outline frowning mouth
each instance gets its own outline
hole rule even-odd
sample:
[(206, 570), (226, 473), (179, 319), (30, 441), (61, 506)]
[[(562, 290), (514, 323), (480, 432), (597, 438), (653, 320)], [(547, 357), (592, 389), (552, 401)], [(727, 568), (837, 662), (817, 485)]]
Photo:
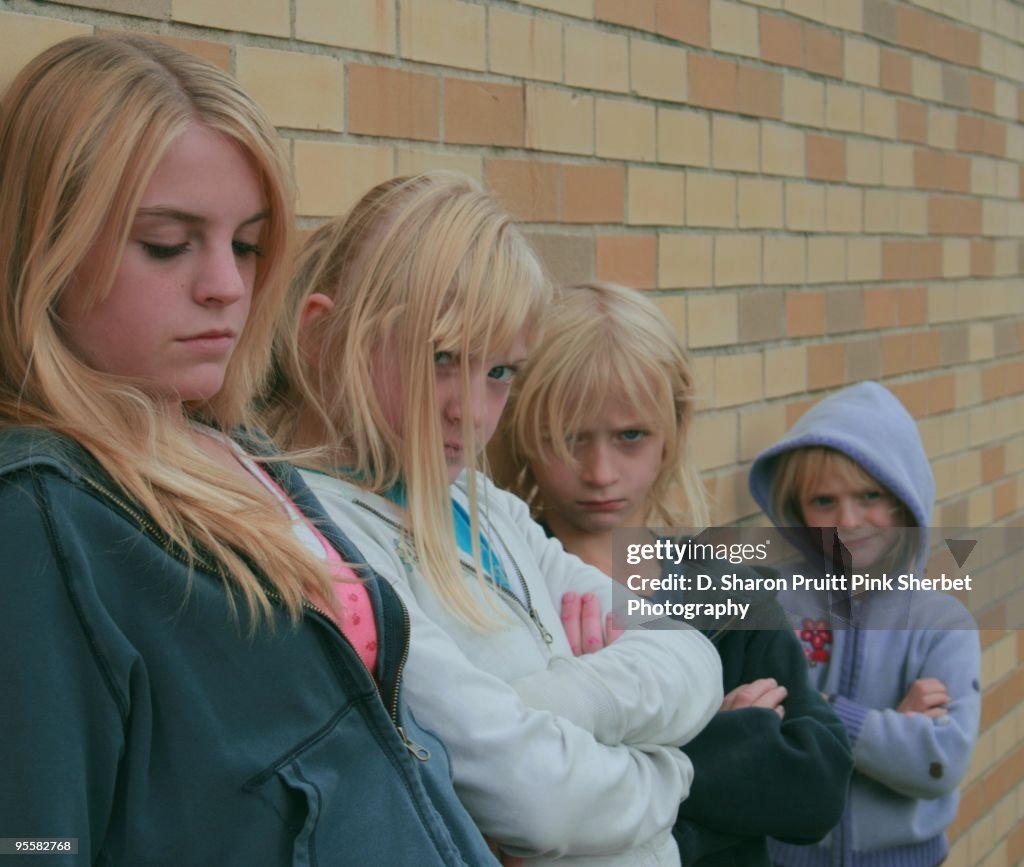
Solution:
[(626, 500), (620, 498), (616, 499), (593, 500), (583, 501), (578, 501), (578, 505), (583, 509), (587, 511), (598, 512), (612, 512), (620, 509), (625, 505)]

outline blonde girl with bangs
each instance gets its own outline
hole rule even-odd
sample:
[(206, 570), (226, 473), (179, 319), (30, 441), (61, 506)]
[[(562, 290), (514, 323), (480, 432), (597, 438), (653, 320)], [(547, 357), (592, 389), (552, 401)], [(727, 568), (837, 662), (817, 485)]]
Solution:
[[(832, 393), (811, 407), (784, 437), (761, 453), (751, 466), (750, 487), (754, 498), (778, 527), (800, 529), (786, 534), (798, 543), (804, 561), (793, 565), (793, 571), (818, 578), (824, 569), (847, 582), (831, 591), (785, 591), (779, 594), (804, 649), (812, 683), (829, 701), (851, 740), (854, 765), (845, 811), (835, 829), (814, 847), (795, 847), (782, 840), (771, 843), (774, 862), (792, 867), (807, 865), (933, 867), (944, 860), (949, 849), (945, 831), (958, 811), (958, 786), (969, 765), (978, 730), (980, 707), (980, 650), (976, 624), (956, 598), (936, 591), (896, 589), (898, 575), (925, 576), (929, 551), (929, 526), (934, 506), (934, 477), (914, 419), (892, 392), (876, 382), (862, 382)], [(881, 583), (863, 592), (852, 587), (853, 573)]]
[[(623, 528), (678, 528), (674, 533), (691, 535), (706, 522), (706, 507), (701, 484), (685, 449), (696, 403), (696, 387), (684, 346), (653, 302), (638, 291), (606, 282), (561, 288), (545, 318), (544, 340), (515, 382), (510, 409), (492, 455), (499, 476), (527, 499), (549, 534), (580, 558), (613, 575), (613, 531)], [(757, 615), (733, 629), (716, 624), (705, 631), (721, 657), (724, 698), (718, 713), (684, 749), (695, 767), (695, 781), (672, 830), (684, 864), (769, 867), (768, 834), (806, 844), (820, 838), (839, 820), (851, 760), (843, 728), (808, 680), (802, 652), (777, 603), (771, 597), (748, 600)], [(601, 620), (594, 599), (574, 597), (564, 603), (563, 612)], [(683, 562), (670, 568), (687, 574), (710, 569), (703, 562)], [(665, 601), (695, 601), (700, 595), (664, 593)], [(746, 566), (727, 565), (743, 579), (760, 577)]]
[(630, 631), (607, 647), (604, 633), (590, 655), (576, 659), (558, 621), (565, 592), (592, 593), (610, 610), (611, 594), (608, 577), (567, 554), (532, 521), (526, 503), (494, 487), (478, 465), (520, 367), (541, 342), (551, 289), (536, 255), (511, 220), (476, 183), (455, 173), (431, 173), (387, 182), (371, 190), (346, 216), (327, 222), (308, 239), (293, 282), (292, 319), (279, 338), (280, 375), (267, 416), (287, 448), (313, 448), (306, 478), (333, 518), (344, 525), (371, 565), (392, 579), (409, 608), (414, 633), (407, 668), (412, 707), (419, 718), (443, 737), (451, 755), (456, 788), (479, 827), (504, 854), (588, 865), (679, 864), (669, 830), (691, 780), (690, 761), (676, 748), (697, 733), (720, 700), (718, 667), (711, 646), (693, 630)]
[(382, 582), (360, 582), (344, 561), (358, 563), (358, 552), (327, 519), (294, 470), (280, 460), (262, 464), (255, 456), (266, 448), (245, 435), (251, 402), (267, 377), (272, 333), (286, 298), (293, 190), (275, 130), (254, 102), (219, 68), (154, 40), (122, 35), (69, 39), (43, 52), (21, 71), (0, 102), (0, 555), (6, 565), (0, 587), (0, 685), (9, 709), (0, 719), (0, 836), (47, 837), (51, 863), (169, 864), (422, 863), (453, 865), (493, 863), (485, 844), (454, 796), (440, 746), (406, 718), (400, 684), (406, 635), (401, 603)]

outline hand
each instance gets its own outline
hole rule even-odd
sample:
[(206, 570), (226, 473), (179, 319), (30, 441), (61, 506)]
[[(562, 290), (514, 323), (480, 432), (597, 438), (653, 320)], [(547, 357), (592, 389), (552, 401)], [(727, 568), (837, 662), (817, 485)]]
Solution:
[(586, 593), (581, 596), (571, 591), (563, 594), (561, 609), (561, 621), (574, 656), (597, 651), (611, 644), (622, 634), (623, 630), (614, 626), (614, 616), (610, 613), (602, 619), (600, 600), (592, 593)]
[(912, 685), (896, 709), (898, 712), (908, 714), (921, 713), (931, 718), (941, 716), (947, 713), (945, 706), (951, 701), (944, 684), (938, 678), (930, 677), (916, 680)]
[(747, 684), (740, 685), (725, 695), (720, 710), (725, 711), (749, 707), (759, 707), (773, 710), (782, 719), (785, 715), (785, 710), (782, 704), (787, 696), (788, 692), (784, 686), (778, 684), (774, 678), (762, 678)]
[(501, 851), (498, 845), (492, 838), (485, 836), (484, 839), (490, 849), (502, 867), (523, 867), (524, 863), (524, 859), (510, 855)]

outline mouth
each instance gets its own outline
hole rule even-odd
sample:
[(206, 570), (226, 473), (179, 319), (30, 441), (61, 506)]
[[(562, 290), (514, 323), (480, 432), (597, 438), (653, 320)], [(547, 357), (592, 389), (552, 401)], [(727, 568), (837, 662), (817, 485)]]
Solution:
[(586, 511), (593, 512), (614, 512), (619, 510), (625, 506), (626, 500), (619, 498), (617, 499), (608, 499), (598, 500), (578, 501), (578, 505)]
[(444, 453), (447, 460), (461, 459), (464, 453), (464, 449), (462, 445), (453, 443), (445, 442), (444, 445)]
[(200, 333), (179, 339), (178, 342), (199, 350), (219, 352), (230, 348), (235, 341), (236, 333), (230, 329), (211, 329)]

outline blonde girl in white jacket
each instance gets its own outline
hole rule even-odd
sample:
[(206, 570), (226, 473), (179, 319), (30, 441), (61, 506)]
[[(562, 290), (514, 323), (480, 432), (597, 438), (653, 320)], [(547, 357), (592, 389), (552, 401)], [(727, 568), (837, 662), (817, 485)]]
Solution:
[(674, 628), (628, 631), (615, 641), (601, 635), (599, 651), (575, 658), (559, 621), (563, 593), (595, 594), (604, 611), (612, 610), (611, 580), (546, 537), (521, 500), (494, 487), (475, 464), (494, 430), (516, 373), (539, 334), (551, 289), (536, 255), (506, 214), (470, 179), (448, 172), (387, 181), (372, 190), (344, 217), (327, 222), (308, 239), (293, 282), (292, 321), (283, 324), (277, 348), (280, 374), (268, 412), (269, 423), (287, 448), (313, 448), (307, 480), (334, 519), (343, 525), (370, 565), (393, 583), (409, 608), (413, 634), (406, 685), (415, 716), (442, 737), (451, 755), (456, 790), (479, 826), (504, 854), (587, 865), (659, 865), (680, 863), (670, 830), (692, 779), (692, 766), (680, 747), (697, 734), (722, 702), (720, 667), (714, 648), (696, 631)]

